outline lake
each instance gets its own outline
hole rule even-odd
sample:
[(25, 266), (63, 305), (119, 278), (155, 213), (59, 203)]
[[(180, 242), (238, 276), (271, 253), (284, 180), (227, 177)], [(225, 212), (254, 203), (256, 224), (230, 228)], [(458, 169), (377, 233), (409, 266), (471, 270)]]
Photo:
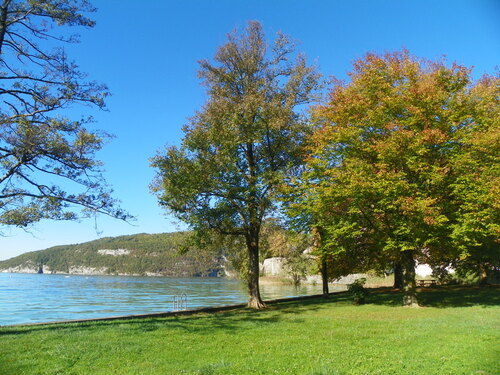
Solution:
[[(0, 273), (0, 325), (5, 325), (93, 318), (122, 315), (141, 314), (170, 311), (174, 310), (174, 299), (178, 296), (185, 294), (188, 309), (243, 303), (247, 301), (247, 291), (244, 283), (237, 280), (221, 278), (176, 278), (154, 277), (92, 276), (69, 275)], [(264, 284), (260, 286), (263, 300), (314, 294), (321, 294), (321, 285), (303, 285), (296, 287), (289, 285)]]

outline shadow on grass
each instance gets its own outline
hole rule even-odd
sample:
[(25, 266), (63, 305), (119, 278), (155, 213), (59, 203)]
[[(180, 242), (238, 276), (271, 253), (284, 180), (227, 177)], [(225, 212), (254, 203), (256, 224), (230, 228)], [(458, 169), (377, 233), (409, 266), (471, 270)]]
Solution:
[[(278, 323), (286, 318), (289, 323), (301, 324), (300, 313), (331, 307), (333, 303), (339, 306), (353, 303), (348, 293), (337, 293), (325, 298), (320, 297), (303, 300), (290, 301), (269, 304), (265, 310), (255, 310), (243, 308), (212, 313), (199, 313), (191, 315), (177, 315), (165, 317), (139, 318), (120, 320), (98, 321), (30, 326), (0, 327), (0, 336), (27, 334), (38, 332), (71, 333), (83, 329), (97, 331), (106, 328), (123, 328), (125, 332), (131, 334), (153, 332), (160, 329), (177, 329), (189, 332), (210, 335), (217, 331), (225, 331), (231, 334), (237, 334), (241, 331)], [(445, 308), (500, 305), (500, 287), (496, 286), (480, 287), (454, 287), (445, 286), (419, 289), (418, 296), (419, 303), (423, 306), (430, 307)], [(374, 305), (401, 306), (403, 293), (385, 288), (371, 289), (366, 303)], [(296, 315), (298, 319), (289, 319), (290, 314)]]
[(279, 314), (268, 315), (262, 318), (258, 312), (254, 312), (234, 311), (232, 315), (230, 312), (209, 314), (202, 314), (190, 316), (174, 316), (154, 318), (142, 318), (106, 321), (94, 321), (74, 323), (48, 324), (47, 325), (6, 327), (0, 328), (0, 337), (6, 335), (15, 335), (28, 334), (36, 332), (62, 332), (67, 333), (76, 332), (83, 329), (90, 331), (111, 328), (122, 328), (132, 334), (143, 332), (153, 332), (162, 328), (179, 329), (188, 332), (193, 332), (210, 334), (217, 330), (223, 330), (236, 333), (237, 330), (246, 329), (238, 321), (245, 321), (247, 326), (253, 324), (271, 324), (279, 321)]
[[(67, 333), (76, 332), (82, 329), (97, 331), (104, 328), (121, 327), (132, 334), (143, 332), (152, 332), (162, 328), (179, 329), (188, 332), (210, 335), (217, 331), (224, 331), (236, 334), (241, 331), (259, 326), (271, 325), (280, 322), (288, 314), (299, 314), (305, 311), (309, 311), (319, 308), (322, 304), (330, 301), (319, 298), (310, 300), (276, 303), (270, 304), (266, 309), (256, 310), (245, 308), (208, 313), (203, 312), (190, 315), (173, 315), (165, 317), (152, 317), (78, 322), (8, 327), (0, 327), (0, 336), (28, 334), (36, 332), (62, 332)], [(296, 319), (289, 322), (300, 324), (302, 320)]]
[(450, 307), (463, 307), (480, 306), (484, 307), (491, 306), (500, 306), (500, 287), (496, 286), (472, 287), (464, 287), (441, 287), (432, 289), (428, 291), (424, 290), (419, 297), (420, 303), (424, 306), (443, 308)]
[[(417, 298), (420, 305), (426, 307), (447, 308), (481, 306), (483, 307), (500, 305), (500, 286), (486, 286), (482, 287), (466, 286), (439, 286), (431, 288), (421, 288), (417, 289)], [(403, 293), (398, 291), (378, 290), (373, 290), (368, 297), (367, 303), (376, 305), (401, 306), (403, 298)]]

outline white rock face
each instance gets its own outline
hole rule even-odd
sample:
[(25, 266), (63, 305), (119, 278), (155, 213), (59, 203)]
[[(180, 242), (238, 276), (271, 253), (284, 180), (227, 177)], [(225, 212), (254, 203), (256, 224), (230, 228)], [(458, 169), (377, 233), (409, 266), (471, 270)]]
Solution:
[(144, 276), (145, 275), (146, 276), (155, 277), (164, 276), (160, 273), (152, 272), (145, 272)]
[(265, 276), (278, 276), (283, 274), (283, 265), (284, 267), (285, 258), (281, 257), (272, 257), (274, 258), (269, 258), (265, 259), (262, 265), (261, 269), (261, 273)]
[(301, 253), (305, 255), (310, 254), (314, 251), (314, 248), (313, 247), (309, 247), (307, 248)]
[(105, 267), (97, 268), (80, 266), (78, 267), (73, 266), (69, 268), (69, 274), (82, 275), (103, 275), (107, 274), (107, 268)]
[(130, 254), (131, 251), (126, 249), (117, 249), (113, 250), (109, 249), (100, 249), (102, 250), (98, 250), (97, 252), (102, 255), (110, 255), (115, 256), (126, 255)]
[(37, 273), (38, 271), (38, 267), (34, 266), (32, 267), (25, 265), (20, 265), (20, 266), (8, 268), (1, 271), (1, 272), (6, 273)]

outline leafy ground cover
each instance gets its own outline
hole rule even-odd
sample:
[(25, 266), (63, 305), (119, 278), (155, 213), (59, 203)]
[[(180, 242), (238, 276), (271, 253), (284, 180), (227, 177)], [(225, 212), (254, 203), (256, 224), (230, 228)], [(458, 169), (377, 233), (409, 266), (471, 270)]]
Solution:
[(401, 297), (399, 293), (384, 291), (372, 292), (368, 297), (366, 305), (354, 306), (346, 294), (335, 295), (327, 299), (322, 298), (274, 304), (262, 312), (243, 309), (212, 314), (201, 314), (163, 318), (36, 326), (0, 327), (0, 375), (38, 374), (232, 374), (413, 374), (497, 374), (500, 370), (498, 363), (500, 335), (500, 289), (496, 287), (474, 288), (455, 287), (451, 288), (439, 287), (420, 291), (419, 296), (423, 308), (400, 308)]

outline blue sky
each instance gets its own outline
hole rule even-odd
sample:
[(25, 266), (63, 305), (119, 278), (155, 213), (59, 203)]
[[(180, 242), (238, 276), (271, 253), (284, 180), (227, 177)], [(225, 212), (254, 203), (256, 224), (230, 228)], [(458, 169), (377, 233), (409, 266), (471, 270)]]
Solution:
[[(153, 233), (173, 231), (184, 227), (162, 212), (147, 188), (155, 173), (149, 166), (149, 158), (166, 145), (178, 144), (182, 137), (182, 126), (205, 101), (205, 92), (197, 78), (198, 60), (212, 57), (218, 47), (225, 42), (227, 34), (236, 28), (244, 28), (248, 20), (261, 21), (269, 41), (281, 30), (299, 42), (298, 49), (303, 52), (311, 63), (316, 63), (324, 75), (345, 78), (353, 61), (368, 52), (382, 52), (408, 48), (413, 55), (437, 60), (445, 54), (447, 61), (474, 67), (474, 77), (493, 72), (500, 63), (500, 0), (414, 0), (330, 1), (308, 0), (264, 0), (254, 1), (232, 0), (151, 0), (140, 2), (129, 0), (93, 0), (98, 11), (94, 16), (98, 26), (89, 30), (79, 30), (82, 43), (68, 47), (68, 53), (92, 79), (107, 83), (113, 95), (107, 102), (109, 112), (91, 111), (97, 122), (94, 126), (113, 134), (115, 138), (100, 152), (99, 157), (105, 164), (105, 177), (126, 209), (138, 218), (132, 225), (105, 217), (77, 222), (40, 222), (28, 232), (16, 229), (7, 230), (4, 237), (0, 237), (0, 259), (6, 259), (25, 252), (62, 244), (79, 243), (101, 237), (137, 233)], [(74, 108), (75, 113), (89, 109)]]

